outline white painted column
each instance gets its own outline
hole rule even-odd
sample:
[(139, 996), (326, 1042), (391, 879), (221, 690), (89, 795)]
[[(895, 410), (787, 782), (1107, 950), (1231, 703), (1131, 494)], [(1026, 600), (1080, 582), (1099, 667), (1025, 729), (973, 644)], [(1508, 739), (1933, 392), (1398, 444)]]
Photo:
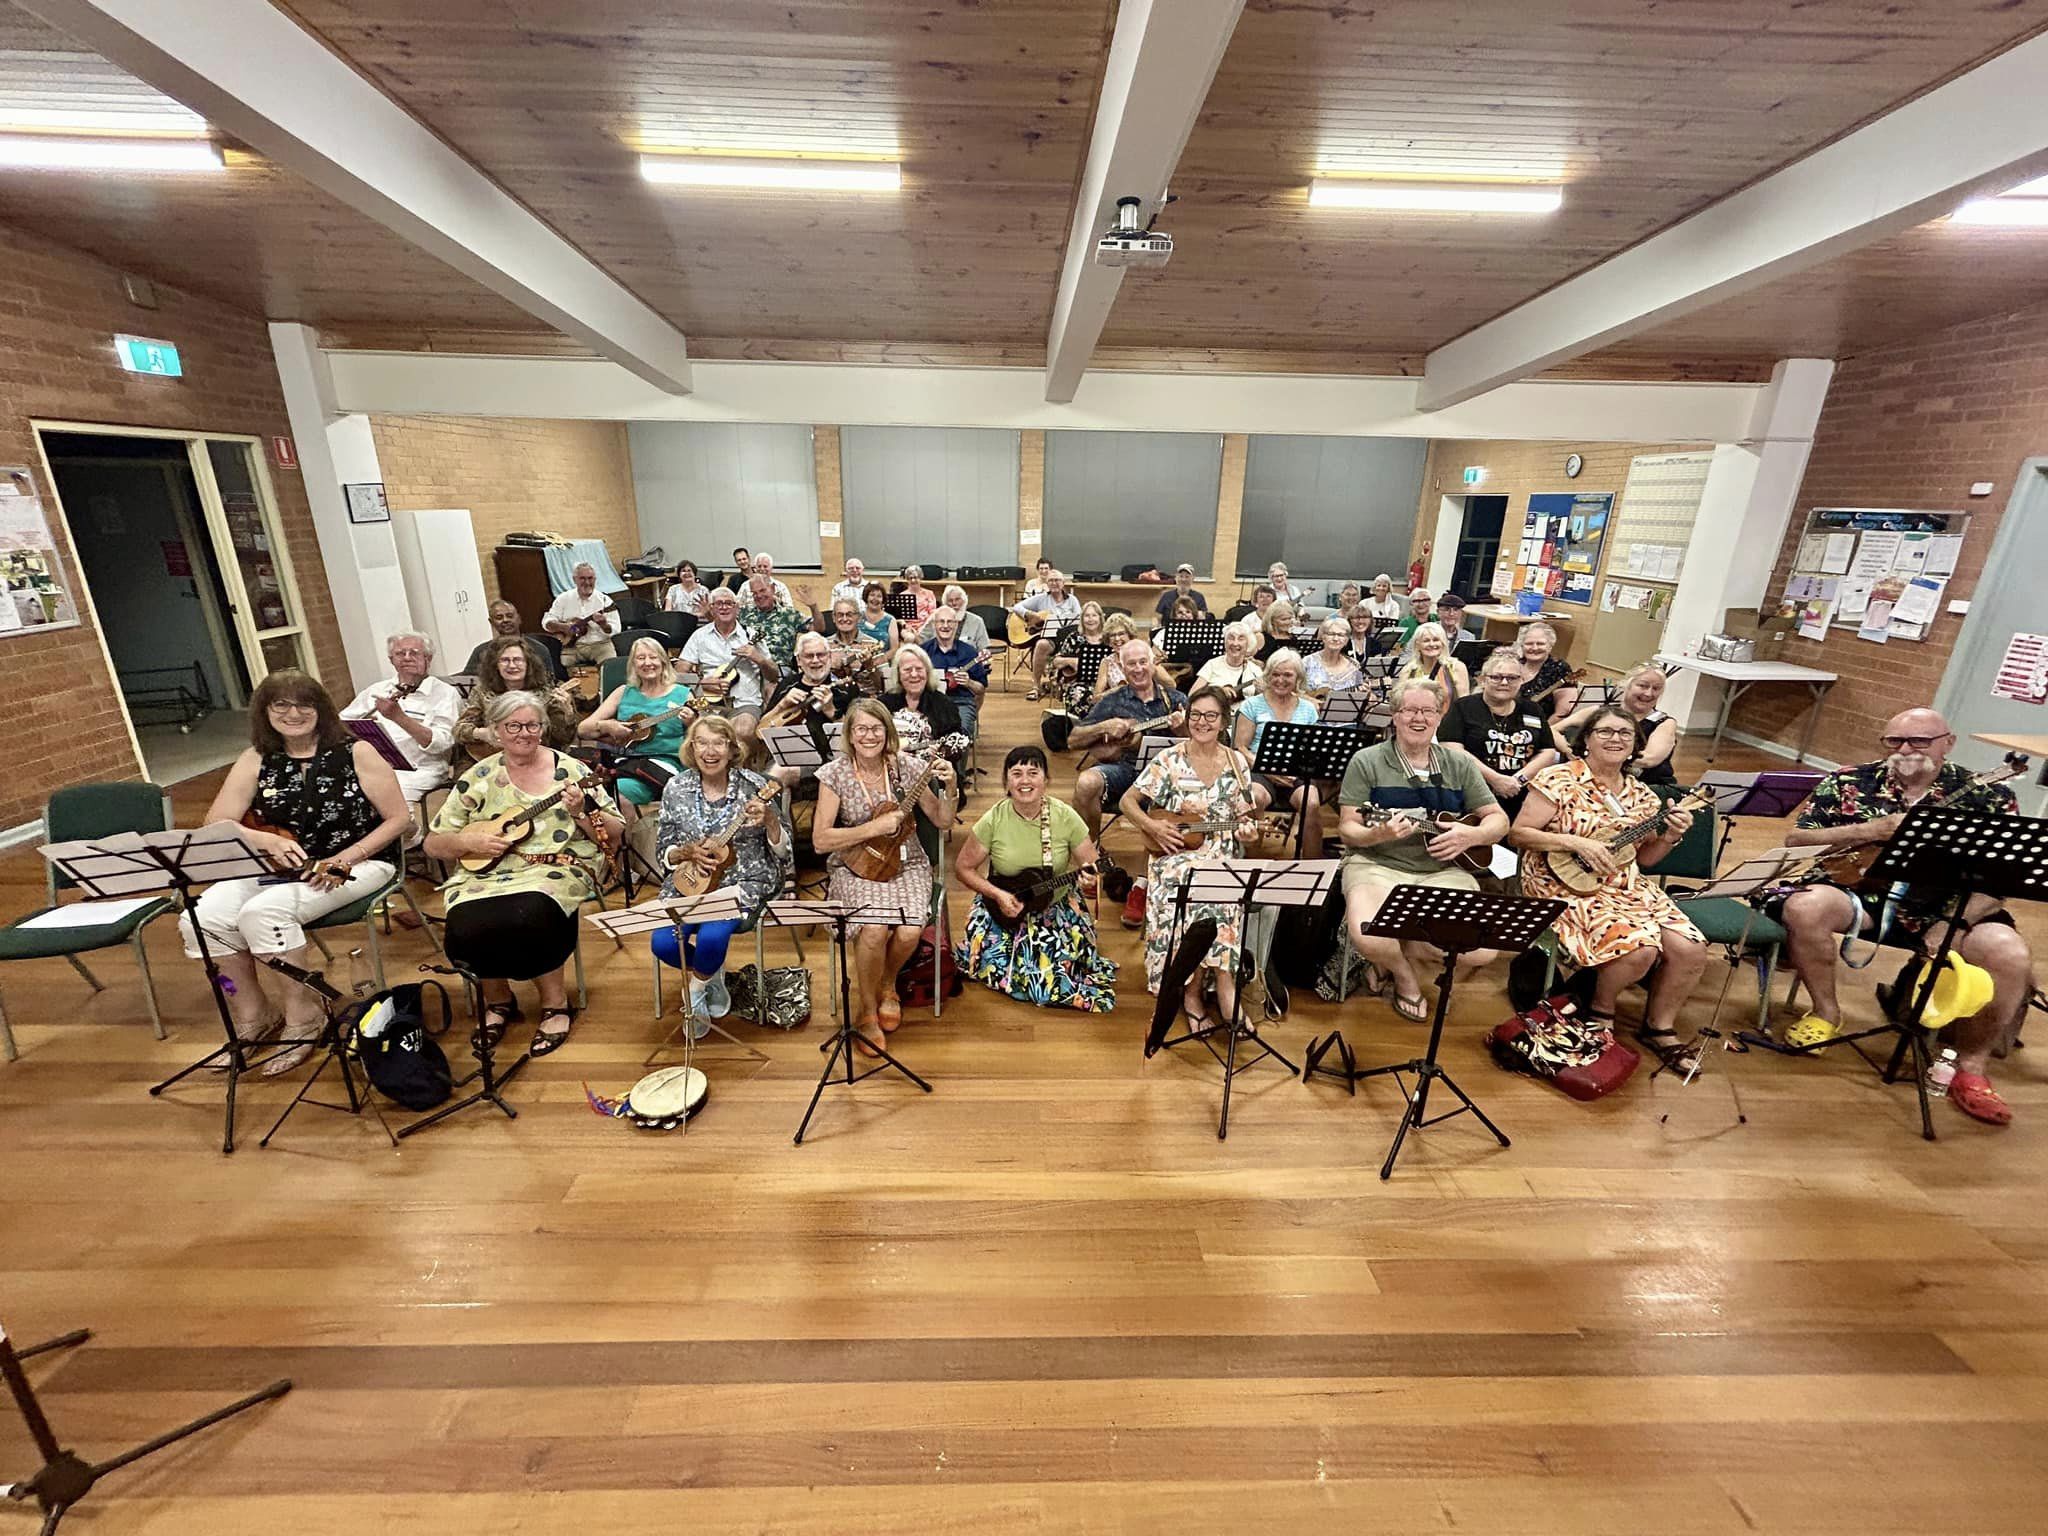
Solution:
[(274, 322), (268, 328), (351, 678), (323, 680), (340, 702), (389, 673), (383, 637), (413, 624), (390, 523), (354, 525), (350, 523), (341, 486), (383, 480), (367, 415), (344, 415), (335, 409), (326, 359), (311, 326)]
[[(1815, 432), (1835, 365), (1830, 359), (1787, 359), (1777, 363), (1770, 388), (1759, 398), (1750, 433), (1741, 442), (1717, 444), (1665, 631), (1664, 651), (1690, 651), (1704, 635), (1720, 631), (1729, 609), (1756, 609), (1764, 601), (1775, 560), (1795, 510)], [(1724, 685), (1683, 670), (1671, 678), (1663, 706), (1689, 730), (1712, 728)]]

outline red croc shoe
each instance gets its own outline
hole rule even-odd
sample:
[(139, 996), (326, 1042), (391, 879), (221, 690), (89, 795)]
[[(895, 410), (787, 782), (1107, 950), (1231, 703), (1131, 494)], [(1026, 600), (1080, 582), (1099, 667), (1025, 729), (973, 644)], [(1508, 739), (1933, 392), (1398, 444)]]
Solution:
[(2010, 1123), (2013, 1117), (2011, 1109), (1993, 1087), (1987, 1077), (1981, 1074), (1957, 1072), (1950, 1083), (1948, 1096), (1965, 1114), (1983, 1123), (2002, 1126)]

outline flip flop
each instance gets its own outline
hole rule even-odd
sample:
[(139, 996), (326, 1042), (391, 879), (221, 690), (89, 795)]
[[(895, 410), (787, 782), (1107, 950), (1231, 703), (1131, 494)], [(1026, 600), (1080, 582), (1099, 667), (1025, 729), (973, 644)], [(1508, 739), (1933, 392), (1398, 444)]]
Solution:
[(1398, 1016), (1411, 1023), (1427, 1023), (1431, 1017), (1427, 998), (1422, 996), (1410, 998), (1402, 996), (1390, 985), (1385, 996), (1389, 1005)]
[(311, 1058), (320, 1043), (318, 1036), (288, 1038), (281, 1041), (279, 1051), (263, 1063), (258, 1074), (265, 1078), (275, 1078), (291, 1072)]

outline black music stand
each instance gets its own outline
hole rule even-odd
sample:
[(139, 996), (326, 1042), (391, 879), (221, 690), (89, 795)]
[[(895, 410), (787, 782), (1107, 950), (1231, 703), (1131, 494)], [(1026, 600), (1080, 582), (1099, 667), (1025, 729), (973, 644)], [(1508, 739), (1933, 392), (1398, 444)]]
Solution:
[(1369, 733), (1374, 740), (1382, 739), (1391, 722), (1384, 690), (1366, 682), (1354, 688), (1332, 693), (1326, 698), (1319, 724), (1326, 728), (1349, 728)]
[(113, 899), (173, 888), (199, 953), (225, 1037), (222, 1045), (149, 1090), (152, 1097), (201, 1069), (222, 1067), (227, 1076), (223, 1154), (234, 1151), (235, 1110), (240, 1079), (274, 1052), (271, 1043), (247, 1041), (238, 1034), (226, 1002), (223, 978), (196, 912), (198, 887), (229, 879), (276, 877), (278, 867), (245, 840), (245, 829), (226, 823), (193, 830), (119, 834), (105, 838), (45, 845), (39, 852), (92, 899)]
[(502, 1088), (533, 1059), (530, 1047), (523, 1051), (500, 1073), (495, 1064), (496, 1045), (483, 1024), (485, 1008), (481, 980), (469, 969), (451, 960), (445, 965), (422, 963), (418, 968), (421, 973), (456, 976), (462, 980), (477, 1025), (471, 1035), (471, 1047), (477, 1064), (476, 1069), (451, 1083), (451, 1092), (475, 1083), (480, 1086), (465, 1098), (441, 1106), (396, 1130), (395, 1139), (403, 1139), (443, 1121), (462, 1110), (484, 1102), (498, 1108), (507, 1119), (518, 1119), (518, 1112), (500, 1096)]
[(1168, 621), (1155, 636), (1160, 651), (1168, 661), (1178, 665), (1189, 665), (1197, 670), (1208, 661), (1223, 654), (1223, 623), (1219, 618)]
[[(1255, 774), (1293, 778), (1302, 784), (1341, 779), (1353, 755), (1375, 744), (1369, 732), (1353, 727), (1271, 720), (1265, 723), (1252, 767)], [(1296, 819), (1296, 858), (1307, 858), (1306, 833), (1308, 819), (1304, 811)]]
[(1702, 775), (1700, 787), (1710, 790), (1714, 797), (1713, 811), (1722, 819), (1722, 835), (1715, 854), (1717, 864), (1734, 834), (1736, 816), (1755, 816), (1779, 820), (1792, 814), (1803, 804), (1824, 776), (1818, 770), (1765, 771), (1753, 772), (1709, 770)]
[[(1326, 901), (1341, 864), (1336, 860), (1293, 861), (1224, 860), (1190, 866), (1176, 894), (1174, 923), (1167, 954), (1176, 952), (1189, 905), (1196, 903), (1236, 907), (1240, 934), (1248, 931), (1254, 906), (1316, 907)], [(1245, 1020), (1243, 989), (1253, 967), (1248, 945), (1240, 949), (1235, 1002), (1226, 1029), (1168, 1037), (1153, 1045), (1148, 1036), (1146, 1055), (1192, 1042), (1202, 1043), (1223, 1068), (1223, 1086), (1217, 1133), (1219, 1141), (1226, 1138), (1234, 1077), (1268, 1058), (1278, 1061), (1292, 1077), (1299, 1070)], [(1226, 1034), (1225, 1048), (1219, 1049), (1214, 1038), (1218, 1032)], [(1239, 1061), (1240, 1043), (1253, 1052)]]
[(920, 625), (918, 610), (919, 606), (916, 595), (907, 589), (886, 593), (883, 602), (885, 612), (914, 632)]
[[(620, 748), (607, 743), (584, 743), (572, 754), (593, 769), (595, 778), (616, 805), (624, 802), (617, 788), (621, 780), (633, 776), (621, 770), (621, 763), (628, 757), (644, 755), (629, 748)], [(628, 905), (635, 903), (642, 884), (651, 884), (658, 888), (662, 882), (661, 873), (636, 850), (628, 836), (621, 839), (618, 855), (623, 898)], [(639, 815), (658, 815), (661, 796), (659, 791), (648, 806), (636, 808)]]
[[(352, 999), (329, 983), (322, 972), (302, 968), (270, 956), (257, 956), (259, 962), (301, 984), (321, 999), (325, 1023), (317, 1045), (323, 1058), (267, 1133), (259, 1140), (259, 1147), (266, 1147), (302, 1102), (355, 1116), (366, 1101), (372, 1107), (394, 1150), (399, 1142), (376, 1099), (366, 1074), (360, 1092), (356, 1086), (351, 1058), (351, 1043), (337, 1016), (337, 1004), (346, 1006)], [(347, 1097), (346, 1105), (309, 1097), (320, 1079), (331, 1065), (338, 1065)]]
[(690, 1012), (688, 972), (681, 959), (687, 951), (681, 926), (718, 921), (743, 921), (747, 915), (744, 897), (737, 886), (723, 885), (697, 896), (659, 894), (645, 903), (616, 912), (604, 911), (588, 914), (584, 919), (622, 945), (625, 936), (672, 928), (676, 935), (679, 968), (684, 972), (682, 1012), (686, 1045), (700, 1037), (687, 1026), (694, 1017), (706, 1025), (705, 1033), (714, 1033), (763, 1064), (769, 1060), (767, 1054), (745, 1043), (710, 1018)]
[[(893, 1070), (929, 1094), (932, 1086), (883, 1047), (866, 1046), (880, 1057), (873, 1066), (856, 1071), (853, 1046), (854, 1028), (851, 1006), (851, 979), (847, 937), (849, 926), (907, 925), (910, 915), (897, 911), (885, 912), (826, 901), (779, 901), (778, 921), (789, 926), (806, 917), (830, 925), (839, 972), (839, 1008), (833, 1037), (820, 1047), (829, 1053), (816, 1089), (793, 1139), (800, 1146), (827, 1084), (837, 1081), (847, 1088), (886, 1070)], [(843, 1057), (844, 1077), (835, 1079)]]
[[(1841, 1035), (1791, 1053), (1808, 1055), (1839, 1044), (1851, 1044), (1887, 1083), (1895, 1082), (1907, 1054), (1912, 1056), (1924, 1140), (1936, 1140), (1925, 1078), (1930, 1062), (1927, 1030), (1919, 1023), (1931, 1001), (1934, 987), (1956, 941), (1958, 921), (1973, 897), (1981, 895), (1999, 900), (2048, 901), (2048, 819), (1988, 814), (1978, 810), (1923, 805), (1910, 810), (1869, 871), (1871, 881), (1945, 890), (1953, 899), (1943, 916), (1943, 937), (1933, 956), (1924, 962), (1906, 1016), (1872, 1028)], [(1860, 1041), (1889, 1034), (1898, 1036), (1887, 1064), (1881, 1068), (1862, 1049)], [(1874, 942), (1883, 943), (1882, 931), (1871, 934)]]
[[(1408, 1133), (1470, 1111), (1504, 1148), (1511, 1142), (1437, 1062), (1439, 1046), (1454, 987), (1458, 956), (1478, 949), (1499, 949), (1513, 954), (1527, 950), (1565, 908), (1564, 902), (1420, 885), (1395, 886), (1375, 916), (1361, 930), (1372, 937), (1427, 943), (1444, 953), (1436, 1006), (1424, 1055), (1402, 1063), (1366, 1069), (1355, 1074), (1359, 1080), (1390, 1074), (1406, 1090), (1403, 1073), (1417, 1078), (1379, 1176), (1387, 1181)], [(1430, 1119), (1426, 1117), (1429, 1088), (1437, 1079), (1460, 1100), (1460, 1107)]]
[(91, 1462), (61, 1446), (21, 1365), (21, 1360), (86, 1342), (92, 1333), (82, 1328), (17, 1351), (0, 1325), (0, 1371), (44, 1463), (26, 1480), (0, 1485), (0, 1496), (23, 1504), (33, 1499), (44, 1516), (40, 1536), (52, 1536), (64, 1515), (82, 1499), (100, 1479), (262, 1403), (280, 1398), (293, 1388), (291, 1379), (280, 1379), (254, 1393), (146, 1441), (105, 1461)]

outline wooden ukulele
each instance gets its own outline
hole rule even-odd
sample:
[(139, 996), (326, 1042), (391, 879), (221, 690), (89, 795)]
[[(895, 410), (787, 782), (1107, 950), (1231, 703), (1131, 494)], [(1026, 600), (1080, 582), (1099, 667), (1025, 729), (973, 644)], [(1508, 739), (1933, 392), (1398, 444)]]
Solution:
[(567, 643), (574, 644), (581, 641), (590, 631), (598, 620), (608, 613), (615, 611), (615, 604), (607, 597), (603, 605), (592, 614), (569, 622), (568, 629)]
[(620, 747), (631, 747), (645, 743), (663, 726), (673, 720), (683, 720), (685, 724), (694, 723), (698, 713), (694, 705), (685, 703), (655, 714), (637, 717), (630, 722), (617, 722), (628, 727), (629, 735)]
[(1524, 702), (1531, 705), (1539, 703), (1548, 698), (1561, 688), (1574, 686), (1587, 676), (1585, 668), (1578, 668), (1569, 671), (1564, 675), (1542, 689), (1528, 696)]
[[(1555, 848), (1539, 858), (1525, 858), (1520, 862), (1526, 895), (1543, 898), (1590, 894), (1598, 890), (1606, 879), (1575, 851)], [(1660, 805), (1654, 815), (1625, 827), (1603, 839), (1603, 845), (1616, 856), (1617, 864), (1624, 867), (1633, 862), (1637, 845), (1657, 834), (1674, 811), (1692, 811), (1713, 804), (1713, 790), (1702, 784), (1678, 800)]]
[(841, 858), (849, 872), (861, 879), (878, 883), (890, 882), (901, 872), (906, 844), (915, 834), (914, 808), (939, 761), (946, 742), (961, 738), (947, 737), (936, 744), (906, 786), (900, 800), (884, 800), (874, 807), (869, 820), (878, 820), (892, 812), (901, 812), (904, 823), (893, 837), (865, 841), (842, 851)]
[(760, 723), (763, 728), (781, 727), (798, 723), (814, 710), (822, 708), (814, 695), (820, 690), (831, 691), (830, 679), (816, 684), (799, 683), (774, 703), (761, 718)]
[[(1459, 826), (1477, 826), (1485, 818), (1484, 810), (1460, 814), (1448, 812), (1431, 813), (1419, 808), (1398, 808), (1364, 805), (1355, 808), (1364, 826), (1382, 825), (1400, 817), (1416, 822), (1419, 829), (1433, 833)], [(1492, 843), (1458, 853), (1447, 863), (1477, 875), (1491, 872)]]
[[(717, 888), (736, 862), (735, 839), (745, 827), (745, 805), (722, 830), (696, 842), (671, 848), (666, 855), (677, 896), (697, 897)], [(749, 803), (771, 804), (779, 795), (781, 786), (771, 778), (758, 790)], [(696, 861), (697, 855), (707, 852), (714, 856), (709, 866)]]
[(1085, 770), (1089, 766), (1113, 761), (1123, 756), (1142, 740), (1144, 734), (1156, 727), (1167, 725), (1178, 711), (1171, 711), (1151, 719), (1130, 723), (1132, 728), (1128, 734), (1119, 739), (1105, 741), (1083, 749), (1083, 755), (1078, 767)]
[[(1823, 855), (1821, 861), (1827, 867), (1829, 880), (1859, 892), (1872, 891), (1882, 894), (1890, 888), (1890, 882), (1870, 880), (1869, 870), (1888, 845), (1889, 839), (1877, 843), (1861, 845), (1836, 853)], [(2026, 773), (2031, 765), (2026, 755), (2015, 752), (2006, 755), (2002, 769), (1977, 775), (1943, 795), (1929, 795), (1918, 802), (1918, 806), (1935, 806), (1952, 803), (1974, 790), (2003, 783)]]
[(515, 851), (518, 845), (531, 835), (539, 818), (563, 799), (567, 785), (528, 806), (509, 811), (500, 816), (470, 824), (476, 828), (510, 840), (512, 846), (495, 855), (466, 855), (461, 860), (462, 867), (473, 873), (487, 873)]

